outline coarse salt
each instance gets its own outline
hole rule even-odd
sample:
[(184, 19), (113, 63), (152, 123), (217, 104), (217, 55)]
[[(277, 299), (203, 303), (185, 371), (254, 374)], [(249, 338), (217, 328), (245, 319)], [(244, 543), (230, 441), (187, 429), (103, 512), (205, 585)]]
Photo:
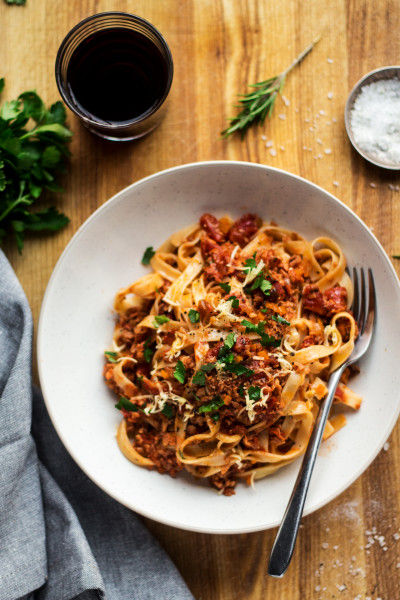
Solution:
[(400, 163), (400, 80), (396, 78), (379, 80), (364, 86), (355, 101), (350, 114), (350, 123), (355, 142), (365, 153), (382, 163)]

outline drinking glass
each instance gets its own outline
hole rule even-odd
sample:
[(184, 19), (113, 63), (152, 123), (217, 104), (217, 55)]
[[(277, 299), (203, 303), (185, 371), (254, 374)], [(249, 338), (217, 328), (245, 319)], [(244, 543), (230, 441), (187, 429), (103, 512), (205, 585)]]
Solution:
[(106, 12), (93, 15), (80, 22), (67, 34), (58, 51), (55, 68), (57, 86), (64, 102), (91, 132), (108, 140), (125, 141), (137, 139), (149, 133), (160, 123), (166, 112), (167, 98), (173, 80), (173, 62), (170, 49), (163, 36), (151, 23), (136, 15), (120, 12)]

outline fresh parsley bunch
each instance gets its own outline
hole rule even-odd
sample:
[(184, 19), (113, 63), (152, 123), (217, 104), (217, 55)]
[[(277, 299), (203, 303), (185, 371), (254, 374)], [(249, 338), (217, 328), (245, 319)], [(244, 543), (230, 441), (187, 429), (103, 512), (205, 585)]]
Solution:
[[(61, 102), (57, 102), (47, 109), (39, 96), (33, 90), (22, 93), (16, 100), (4, 102), (0, 110), (0, 245), (8, 233), (13, 233), (20, 253), (22, 252), (25, 231), (57, 231), (68, 223), (69, 219), (54, 207), (34, 212), (32, 206), (45, 189), (57, 193), (63, 190), (56, 181), (57, 174), (65, 171), (66, 158), (70, 155), (68, 144), (72, 133), (65, 125), (66, 115), (65, 108)], [(4, 79), (0, 79), (0, 94), (4, 87)]]

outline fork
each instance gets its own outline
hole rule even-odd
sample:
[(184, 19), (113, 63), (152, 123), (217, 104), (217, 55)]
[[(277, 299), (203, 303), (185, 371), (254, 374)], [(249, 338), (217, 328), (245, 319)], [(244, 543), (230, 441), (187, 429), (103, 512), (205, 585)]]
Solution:
[(282, 577), (288, 568), (294, 549), (309, 485), (328, 416), (331, 408), (336, 389), (343, 372), (346, 368), (360, 359), (368, 351), (376, 323), (376, 295), (373, 275), (371, 269), (368, 269), (368, 284), (365, 279), (364, 270), (360, 268), (360, 277), (354, 267), (353, 274), (354, 297), (352, 308), (359, 332), (353, 351), (349, 358), (331, 374), (328, 383), (328, 393), (321, 403), (318, 415), (288, 504), (271, 552), (268, 569), (268, 574), (274, 577)]

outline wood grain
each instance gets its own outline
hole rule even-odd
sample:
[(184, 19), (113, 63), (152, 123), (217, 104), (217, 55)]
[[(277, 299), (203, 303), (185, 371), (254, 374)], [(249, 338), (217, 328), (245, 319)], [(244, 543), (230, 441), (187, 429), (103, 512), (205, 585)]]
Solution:
[[(171, 47), (175, 68), (168, 115), (159, 128), (148, 137), (133, 144), (117, 144), (99, 140), (86, 131), (70, 113), (69, 122), (74, 132), (69, 173), (64, 179), (65, 193), (42, 201), (43, 206), (53, 201), (72, 218), (70, 225), (58, 234), (27, 238), (24, 254), (20, 257), (10, 242), (3, 247), (27, 294), (36, 325), (44, 291), (55, 263), (75, 231), (95, 209), (128, 184), (163, 169), (192, 161), (228, 159), (258, 162), (282, 168), (306, 178), (338, 196), (370, 226), (389, 254), (400, 253), (400, 175), (372, 167), (352, 151), (344, 130), (343, 109), (349, 91), (360, 77), (376, 67), (400, 63), (399, 0), (279, 0), (263, 2), (256, 0), (68, 0), (28, 0), (25, 8), (0, 3), (0, 62), (6, 81), (5, 98), (13, 98), (25, 89), (35, 88), (48, 104), (59, 98), (54, 77), (54, 60), (59, 45), (67, 31), (82, 18), (104, 10), (131, 11), (148, 19), (161, 30)], [(400, 427), (396, 426), (386, 449), (348, 490), (322, 509), (304, 519), (292, 564), (282, 581), (268, 578), (265, 570), (276, 530), (235, 536), (206, 535), (182, 531), (146, 520), (147, 524), (172, 557), (197, 600), (259, 600), (267, 598), (297, 599), (394, 600), (400, 599), (400, 542), (397, 538), (400, 526), (400, 438)], [(238, 137), (222, 141), (218, 135), (234, 112), (232, 106), (238, 93), (246, 91), (246, 84), (280, 72), (318, 34), (323, 38), (304, 62), (289, 76), (284, 91), (286, 102), (278, 100), (274, 116), (262, 127), (251, 131), (242, 143)]]

